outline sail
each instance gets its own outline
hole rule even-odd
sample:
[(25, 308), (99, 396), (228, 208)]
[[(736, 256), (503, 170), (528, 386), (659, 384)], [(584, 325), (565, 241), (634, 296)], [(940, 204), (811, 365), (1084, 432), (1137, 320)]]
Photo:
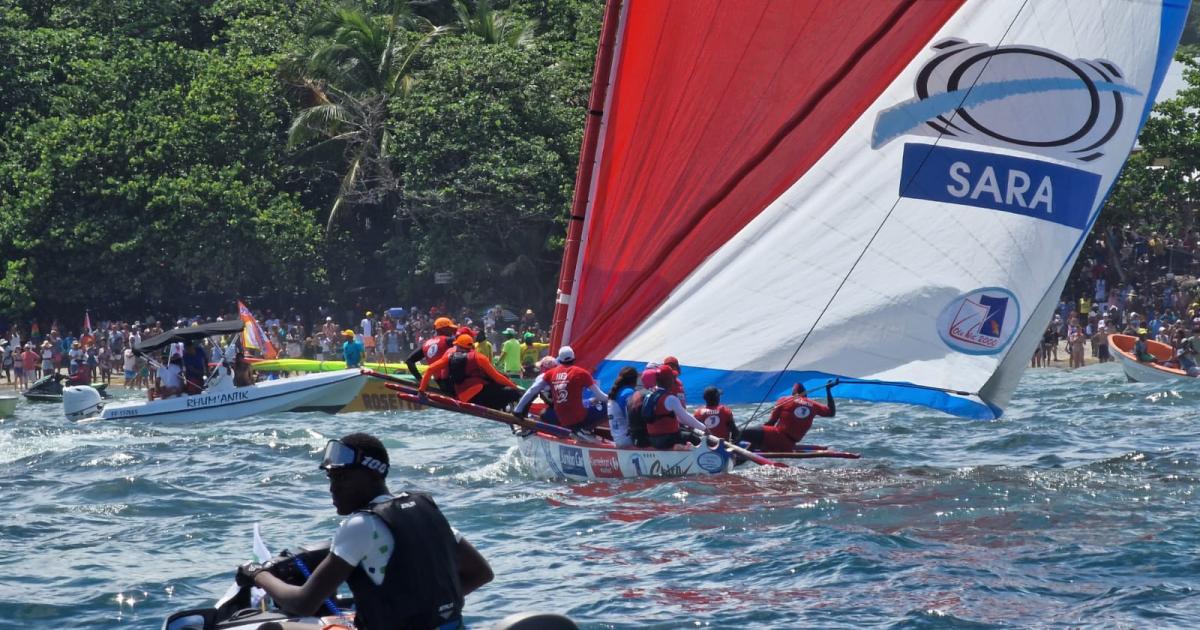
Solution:
[(572, 211), (583, 223), (570, 280), (559, 289), (567, 315), (556, 333), (606, 382), (622, 367), (678, 356), (688, 384), (717, 384), (730, 402), (757, 402), (786, 393), (796, 380), (814, 384), (841, 377), (838, 396), (923, 405), (971, 418), (999, 417), (1046, 323), (1075, 257), (1136, 139), (1174, 52), (1188, 10), (1186, 0), (856, 1), (695, 0), (668, 2), (628, 1), (621, 4), (596, 151), (580, 159), (591, 166), (585, 203)]
[(239, 300), (237, 303), (240, 319), (244, 325), (242, 332), (243, 348), (257, 350), (264, 359), (272, 360), (278, 358), (278, 352), (269, 338), (265, 333), (249, 308)]

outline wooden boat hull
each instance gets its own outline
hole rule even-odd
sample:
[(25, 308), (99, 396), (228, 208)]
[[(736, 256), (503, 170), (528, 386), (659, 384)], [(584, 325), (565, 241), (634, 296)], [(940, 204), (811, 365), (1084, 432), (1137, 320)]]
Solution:
[[(1129, 380), (1137, 382), (1165, 382), (1181, 380), (1195, 380), (1184, 371), (1155, 363), (1139, 362), (1133, 354), (1133, 347), (1137, 340), (1135, 336), (1120, 334), (1113, 334), (1108, 337), (1110, 350), (1120, 363), (1125, 374)], [(1173, 349), (1169, 346), (1149, 339), (1147, 343), (1148, 351), (1155, 356), (1157, 360), (1162, 361), (1173, 359)]]
[(588, 443), (538, 432), (520, 438), (519, 450), (522, 457), (538, 476), (584, 480), (633, 478), (638, 477), (674, 477), (723, 474), (731, 471), (735, 462), (731, 454), (723, 446), (696, 446), (687, 449), (671, 450), (660, 450), (640, 448), (619, 448), (607, 443)]

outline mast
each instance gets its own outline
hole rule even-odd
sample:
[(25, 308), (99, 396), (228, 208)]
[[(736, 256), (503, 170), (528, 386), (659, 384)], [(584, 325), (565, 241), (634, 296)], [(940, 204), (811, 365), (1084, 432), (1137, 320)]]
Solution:
[(619, 0), (607, 0), (605, 9), (595, 65), (594, 74), (576, 180), (576, 188), (572, 203), (554, 310), (550, 345), (553, 351), (568, 340), (569, 334), (568, 318), (573, 300), (586, 214), (590, 202), (593, 177), (597, 160), (600, 133), (603, 125), (604, 108), (609, 93), (610, 77), (619, 26), (619, 17), (623, 2)]

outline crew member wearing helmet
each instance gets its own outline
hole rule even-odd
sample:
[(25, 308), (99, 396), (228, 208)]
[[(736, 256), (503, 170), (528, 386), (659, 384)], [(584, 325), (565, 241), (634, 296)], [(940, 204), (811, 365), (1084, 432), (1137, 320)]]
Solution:
[(353, 330), (347, 329), (342, 332), (344, 340), (342, 347), (342, 351), (345, 363), (347, 368), (354, 368), (361, 367), (364, 350), (362, 343), (357, 340)]
[(249, 562), (238, 568), (237, 581), (240, 586), (255, 585), (265, 590), (282, 609), (295, 614), (312, 615), (336, 593), (339, 585), (346, 582), (355, 599), (355, 628), (374, 630), (381, 628), (460, 628), (464, 597), (493, 579), (493, 572), (485, 559), (461, 534), (452, 528), (428, 494), (416, 492), (389, 493), (385, 480), (390, 464), (387, 450), (376, 437), (363, 433), (356, 433), (328, 442), (320, 468), (326, 471), (333, 503), (339, 515), (348, 516), (335, 532), (329, 552), (301, 585), (289, 584), (275, 575), (273, 567)]
[(521, 354), (522, 376), (526, 378), (534, 378), (537, 374), (536, 365), (538, 361), (549, 348), (549, 344), (545, 343), (537, 342), (535, 333), (528, 331), (523, 334), (523, 340), (524, 344), (521, 348)]
[(522, 371), (521, 360), (521, 343), (516, 339), (517, 333), (513, 328), (509, 327), (504, 329), (502, 333), (505, 339), (501, 347), (501, 351), (496, 360), (503, 372), (510, 377), (519, 377)]
[[(411, 375), (415, 377), (420, 377), (421, 373), (418, 368), (418, 361), (427, 366), (438, 360), (445, 354), (453, 350), (453, 342), (457, 327), (449, 317), (439, 317), (434, 322), (435, 335), (422, 343), (405, 361)], [(454, 395), (454, 389), (447, 377), (447, 373), (443, 371), (432, 376), (446, 395)]]
[(805, 386), (799, 382), (795, 384), (791, 395), (780, 398), (775, 404), (769, 418), (762, 427), (752, 427), (742, 431), (740, 438), (750, 443), (750, 449), (771, 452), (787, 452), (795, 450), (795, 446), (800, 443), (811, 427), (815, 416), (833, 417), (837, 413), (831, 390), (839, 381), (831, 380), (825, 385), (826, 404), (822, 404), (808, 398)]
[[(559, 425), (577, 432), (590, 430), (597, 424), (607, 418), (607, 396), (596, 384), (591, 374), (584, 368), (574, 365), (575, 355), (571, 346), (563, 346), (556, 357), (558, 364), (539, 375), (521, 398), (514, 410), (514, 415), (524, 418), (532, 401), (543, 391), (550, 391), (550, 406), (541, 416), (542, 421)], [(586, 405), (584, 399), (584, 389), (590, 389), (593, 395), (592, 405)]]
[(429, 366), (422, 378), (418, 390), (423, 393), (427, 391), (429, 383), (434, 374), (444, 370), (447, 374), (456, 398), (464, 402), (469, 402), (494, 409), (503, 409), (520, 398), (522, 392), (509, 378), (497, 371), (486, 357), (474, 349), (475, 341), (471, 335), (465, 333), (456, 337), (452, 351), (445, 354)]

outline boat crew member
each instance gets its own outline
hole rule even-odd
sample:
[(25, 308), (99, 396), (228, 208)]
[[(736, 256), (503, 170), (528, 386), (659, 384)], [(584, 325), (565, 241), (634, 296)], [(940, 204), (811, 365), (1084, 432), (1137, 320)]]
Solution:
[(678, 359), (673, 356), (667, 356), (661, 364), (669, 366), (675, 371), (676, 376), (675, 381), (676, 384), (672, 392), (679, 400), (686, 410), (687, 404), (685, 390), (683, 382), (680, 378), (681, 372), (681, 368)]
[(159, 367), (156, 373), (157, 386), (150, 394), (151, 399), (156, 397), (165, 399), (182, 394), (184, 387), (182, 358), (177, 354), (172, 354), (167, 364)]
[(643, 447), (649, 447), (650, 443), (644, 420), (641, 415), (642, 404), (647, 394), (657, 386), (657, 377), (659, 369), (659, 364), (650, 361), (640, 373), (638, 386), (628, 400), (625, 409), (629, 435), (634, 446)]
[(183, 359), (185, 382), (185, 389), (188, 394), (198, 394), (203, 390), (208, 364), (207, 352), (199, 345), (188, 339), (185, 344)]
[(521, 374), (521, 344), (516, 338), (516, 332), (513, 328), (509, 327), (502, 332), (505, 339), (501, 347), (501, 351), (496, 360), (501, 370), (507, 375), (511, 377), (519, 377)]
[(698, 432), (704, 441), (705, 426), (688, 413), (677, 396), (671, 393), (675, 386), (676, 374), (669, 365), (660, 365), (656, 377), (656, 387), (642, 395), (639, 401), (639, 416), (644, 425), (651, 446), (660, 450), (670, 450), (677, 444), (688, 444), (681, 434), (682, 427), (686, 426)]
[(630, 447), (634, 445), (633, 439), (630, 435), (627, 409), (629, 401), (637, 389), (639, 374), (636, 368), (629, 365), (621, 368), (608, 394), (610, 402), (608, 406), (610, 431), (612, 436), (612, 440), (617, 447)]
[(769, 418), (762, 427), (746, 428), (739, 439), (750, 442), (750, 449), (770, 452), (792, 452), (812, 426), (815, 416), (834, 417), (836, 410), (831, 388), (839, 382), (834, 380), (826, 383), (826, 405), (807, 398), (807, 391), (802, 383), (795, 383), (791, 395), (780, 398), (775, 404)]
[(385, 446), (375, 437), (361, 432), (328, 442), (320, 467), (326, 472), (333, 503), (339, 515), (348, 516), (335, 532), (330, 551), (301, 585), (288, 584), (259, 563), (247, 563), (238, 568), (237, 583), (243, 586), (253, 584), (265, 590), (282, 609), (296, 614), (311, 615), (346, 582), (353, 595), (356, 609), (354, 627), (361, 629), (400, 628), (445, 629), (460, 628), (465, 596), (493, 579), (493, 572), (485, 559), (461, 534), (452, 528), (428, 494), (415, 492), (390, 493), (385, 482), (390, 463)]
[[(452, 351), (454, 336), (457, 327), (449, 317), (440, 317), (435, 320), (434, 325), (436, 334), (422, 343), (420, 347), (413, 351), (405, 361), (410, 373), (413, 377), (420, 378), (421, 374), (418, 368), (418, 362), (428, 366), (448, 352)], [(454, 389), (444, 371), (433, 375), (443, 393), (454, 396)]]
[(1139, 328), (1137, 336), (1137, 340), (1134, 345), (1134, 350), (1133, 354), (1138, 362), (1151, 363), (1155, 362), (1156, 358), (1153, 354), (1149, 352), (1146, 338), (1149, 330), (1143, 328)]
[[(587, 433), (597, 424), (608, 417), (603, 403), (608, 403), (608, 397), (596, 384), (591, 374), (584, 368), (574, 365), (575, 355), (571, 346), (562, 346), (556, 358), (558, 365), (538, 375), (534, 382), (521, 398), (513, 412), (517, 417), (525, 417), (532, 401), (542, 392), (549, 391), (551, 399), (550, 406), (541, 416), (542, 421), (562, 426), (582, 435), (586, 439), (592, 438)], [(584, 389), (592, 391), (594, 399), (592, 405), (584, 405)]]
[(343, 357), (347, 368), (357, 368), (361, 367), (364, 351), (362, 343), (358, 341), (353, 330), (347, 329), (343, 331), (344, 341), (342, 347)]
[(721, 390), (714, 386), (708, 386), (702, 394), (706, 405), (696, 410), (693, 415), (697, 420), (703, 424), (710, 435), (735, 442), (739, 441), (739, 431), (734, 420), (732, 410), (720, 403)]
[(445, 370), (452, 385), (457, 399), (464, 402), (469, 402), (494, 409), (502, 409), (521, 398), (521, 391), (510, 379), (495, 369), (490, 360), (474, 349), (475, 341), (470, 334), (462, 334), (455, 339), (453, 351), (445, 354), (429, 366), (422, 378), (418, 389), (422, 393), (426, 392), (430, 381), (434, 374)]

